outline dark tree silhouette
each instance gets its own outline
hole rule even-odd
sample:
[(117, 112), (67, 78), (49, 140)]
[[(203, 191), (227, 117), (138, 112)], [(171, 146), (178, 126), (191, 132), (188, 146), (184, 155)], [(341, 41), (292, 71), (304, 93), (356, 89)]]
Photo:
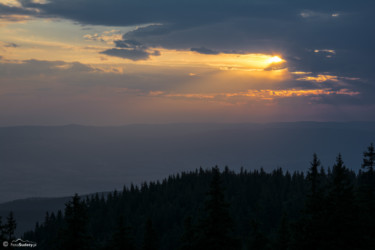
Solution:
[(358, 178), (359, 183), (358, 192), (358, 201), (360, 208), (360, 224), (362, 225), (361, 232), (362, 237), (361, 241), (366, 248), (369, 249), (373, 248), (375, 245), (375, 173), (374, 173), (375, 155), (374, 146), (372, 142), (367, 149), (363, 154), (363, 159), (362, 168), (366, 171), (361, 173)]
[(321, 164), (320, 160), (318, 158), (316, 153), (314, 153), (313, 157), (313, 161), (310, 163), (311, 165), (308, 172), (307, 176), (307, 180), (310, 182), (311, 186), (311, 196), (316, 196), (317, 194), (319, 182), (319, 168)]
[(181, 238), (180, 250), (191, 250), (195, 249), (195, 236), (196, 238), (194, 227), (192, 223), (192, 218), (193, 217), (189, 216), (185, 219), (184, 224), (184, 232)]
[(198, 228), (199, 235), (197, 242), (197, 246), (199, 249), (210, 250), (227, 250), (238, 249), (239, 245), (238, 241), (232, 236), (234, 225), (233, 221), (228, 211), (229, 205), (225, 200), (220, 178), (220, 171), (218, 167), (212, 168), (212, 180), (210, 184), (210, 188), (208, 194), (207, 192), (208, 198), (205, 203), (205, 217), (200, 222)]
[(90, 245), (91, 243), (90, 241), (91, 239), (88, 234), (87, 227), (88, 221), (86, 204), (82, 201), (81, 201), (79, 195), (75, 194), (71, 201), (67, 202), (65, 206), (65, 227), (62, 232), (59, 238), (60, 241), (59, 246), (61, 249), (84, 250), (91, 249)]
[(276, 240), (274, 245), (274, 249), (277, 250), (288, 250), (290, 246), (291, 235), (288, 221), (287, 217), (288, 216), (284, 213), (282, 217), (278, 231)]
[(112, 239), (109, 246), (108, 245), (107, 249), (116, 250), (134, 250), (136, 249), (134, 241), (134, 238), (132, 237), (131, 228), (127, 226), (124, 225), (124, 220), (123, 216), (120, 216), (117, 220), (117, 224), (114, 232), (112, 236)]
[(247, 249), (250, 250), (270, 250), (270, 241), (260, 229), (259, 223), (254, 220), (252, 220), (251, 223), (251, 230), (249, 238), (247, 244)]
[[(302, 217), (295, 227), (295, 236), (294, 249), (328, 250), (337, 249), (360, 249), (358, 240), (360, 236), (358, 228), (358, 209), (355, 198), (353, 189), (353, 185), (350, 171), (346, 168), (342, 159), (341, 154), (339, 154), (332, 169), (332, 173), (329, 173), (329, 180), (326, 186), (324, 187), (325, 193), (315, 187), (314, 182), (315, 178), (308, 178), (311, 185), (311, 190), (304, 209)], [(312, 177), (316, 175), (315, 171), (317, 161), (315, 156), (310, 169), (308, 175)]]
[(4, 227), (5, 236), (8, 241), (10, 241), (14, 239), (14, 236), (15, 230), (17, 226), (16, 219), (15, 221), (13, 212), (10, 212), (7, 218), (7, 221)]
[(360, 242), (357, 241), (360, 237), (358, 227), (358, 207), (354, 196), (353, 185), (350, 175), (350, 171), (346, 167), (342, 159), (341, 154), (336, 157), (336, 162), (333, 167), (332, 172), (332, 179), (330, 184), (328, 187), (328, 191), (324, 217), (326, 226), (325, 234), (326, 238), (322, 238), (323, 245), (320, 249), (357, 249)]
[(157, 250), (158, 248), (158, 239), (155, 231), (152, 224), (152, 220), (150, 218), (146, 220), (145, 228), (144, 237), (143, 241), (142, 250)]
[(313, 159), (310, 163), (310, 167), (308, 171), (306, 179), (307, 179), (309, 186), (309, 190), (306, 196), (307, 198), (302, 212), (302, 216), (298, 222), (294, 224), (294, 240), (290, 247), (293, 249), (317, 250), (321, 249), (320, 241), (321, 243), (325, 236), (324, 230), (327, 230), (325, 213), (326, 203), (326, 195), (324, 191), (324, 186), (322, 186), (322, 180), (326, 178), (325, 173), (321, 168), (319, 173), (318, 171), (321, 164), (316, 154), (314, 154)]
[(363, 159), (362, 168), (366, 169), (370, 172), (372, 173), (375, 166), (375, 151), (373, 143), (371, 143), (369, 147), (366, 149), (368, 150), (363, 153), (364, 158)]
[[(226, 168), (222, 174), (217, 167), (209, 170), (201, 168), (194, 171), (172, 175), (161, 181), (145, 183), (139, 186), (132, 185), (120, 192), (93, 195), (85, 198), (86, 202), (70, 201), (64, 219), (61, 213), (46, 215), (44, 223), (37, 224), (34, 231), (26, 232), (22, 238), (38, 242), (38, 249), (45, 250), (54, 249), (67, 238), (68, 222), (73, 214), (79, 214), (77, 207), (86, 206), (89, 223), (85, 220), (78, 225), (87, 224), (88, 232), (84, 227), (78, 231), (93, 237), (89, 241), (92, 249), (115, 249), (115, 241), (119, 243), (128, 235), (126, 227), (118, 219), (120, 215), (124, 216), (124, 221), (133, 228), (134, 238), (140, 249), (155, 249), (162, 250), (177, 249), (181, 250), (242, 249), (291, 249), (296, 250), (375, 249), (375, 199), (370, 185), (364, 185), (363, 177), (369, 176), (369, 168), (360, 171), (358, 175), (346, 168), (340, 154), (337, 158), (334, 166), (325, 170), (320, 164), (319, 158), (315, 154), (306, 176), (303, 172), (285, 172), (280, 168), (268, 173), (263, 170), (247, 170), (243, 168), (238, 174)], [(76, 243), (74, 247), (63, 243), (61, 249), (82, 249), (83, 243)], [(145, 218), (152, 218), (157, 224), (145, 226)], [(243, 245), (237, 249), (237, 237)], [(251, 220), (259, 222), (259, 224), (248, 225)], [(56, 234), (60, 236), (60, 241), (55, 243)], [(230, 208), (228, 203), (224, 197), (230, 197)], [(282, 217), (284, 212), (288, 215), (288, 219)], [(188, 214), (193, 219), (188, 219), (183, 223)], [(76, 239), (86, 239), (80, 236)], [(69, 209), (77, 212), (68, 212)]]
[(2, 242), (6, 240), (5, 233), (5, 227), (2, 223), (2, 218), (0, 215), (0, 242)]

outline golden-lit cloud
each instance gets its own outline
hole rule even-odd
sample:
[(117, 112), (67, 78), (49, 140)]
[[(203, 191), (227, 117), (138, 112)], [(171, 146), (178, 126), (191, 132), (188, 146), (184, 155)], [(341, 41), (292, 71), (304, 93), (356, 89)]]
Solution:
[(122, 39), (122, 36), (119, 30), (111, 30), (109, 31), (105, 31), (101, 34), (96, 33), (92, 34), (87, 34), (83, 36), (85, 40), (96, 41), (103, 42), (109, 45), (114, 45), (114, 41), (116, 41)]
[[(151, 60), (136, 62), (137, 64), (154, 65), (169, 67), (190, 67), (197, 68), (201, 67), (206, 68), (212, 68), (227, 71), (225, 70), (234, 71), (263, 71), (271, 65), (285, 62), (286, 61), (279, 56), (263, 54), (231, 54), (227, 53), (213, 54), (202, 54), (187, 50), (170, 50), (162, 48), (155, 48), (160, 52), (160, 56), (151, 57)], [(124, 59), (114, 59), (114, 61), (120, 62)]]
[(330, 75), (324, 75), (320, 74), (316, 76), (307, 76), (298, 78), (295, 80), (306, 81), (312, 81), (320, 83), (322, 82), (331, 81), (337, 82), (338, 80), (338, 76)]
[[(127, 68), (131, 65), (146, 66), (150, 66), (161, 69), (172, 68), (209, 69), (225, 71), (262, 72), (283, 69), (287, 62), (278, 54), (263, 54), (259, 53), (239, 54), (231, 53), (203, 54), (192, 51), (189, 48), (177, 50), (158, 47), (148, 47), (142, 48), (146, 56), (135, 61), (124, 58), (108, 55), (100, 52), (113, 49), (113, 43), (121, 41), (123, 30), (129, 30), (136, 29), (136, 27), (128, 28), (117, 28), (90, 27), (84, 29), (80, 26), (67, 22), (55, 20), (43, 20), (39, 19), (29, 20), (24, 16), (17, 16), (18, 19), (28, 21), (27, 23), (23, 24), (14, 23), (0, 28), (2, 35), (2, 42), (15, 43), (20, 45), (15, 53), (8, 51), (2, 55), (10, 60), (28, 60), (32, 59), (51, 61), (79, 62), (101, 68), (106, 71), (110, 69), (116, 68), (115, 72), (127, 72), (118, 68)], [(69, 36), (65, 35), (69, 29), (75, 36)], [(101, 32), (88, 32), (87, 30), (100, 31)], [(54, 31), (48, 28), (54, 26)], [(187, 73), (198, 74), (192, 71)]]
[(314, 53), (319, 53), (323, 52), (332, 54), (336, 54), (336, 51), (331, 49), (322, 49), (320, 50), (316, 49), (315, 48)]
[(50, 1), (46, 0), (32, 0), (33, 3), (44, 4), (48, 3)]
[[(357, 78), (344, 79), (331, 73), (313, 75), (312, 72), (290, 71), (286, 55), (278, 53), (219, 53), (202, 53), (202, 48), (194, 51), (190, 48), (180, 49), (170, 49), (163, 47), (153, 47), (140, 44), (139, 46), (148, 56), (135, 61), (130, 59), (102, 53), (113, 48), (123, 50), (138, 48), (129, 46), (123, 38), (124, 27), (83, 27), (69, 23), (59, 22), (55, 20), (45, 20), (33, 19), (23, 24), (15, 23), (0, 28), (2, 33), (1, 44), (3, 61), (18, 63), (25, 68), (43, 66), (46, 73), (23, 76), (37, 83), (27, 88), (12, 84), (16, 79), (8, 79), (8, 93), (19, 93), (23, 91), (31, 96), (36, 95), (44, 96), (48, 92), (61, 97), (61, 102), (64, 97), (75, 98), (78, 104), (84, 99), (96, 104), (99, 99), (109, 109), (120, 109), (126, 100), (133, 100), (138, 106), (134, 108), (134, 115), (140, 110), (159, 106), (173, 113), (181, 109), (191, 111), (193, 105), (197, 111), (200, 105), (210, 103), (210, 112), (214, 111), (220, 113), (222, 107), (230, 106), (239, 108), (251, 103), (259, 106), (275, 105), (280, 100), (298, 100), (302, 103), (329, 96), (358, 96), (359, 92), (350, 90), (350, 86), (346, 86), (347, 89), (334, 89), (316, 86), (311, 89), (302, 89), (295, 81), (308, 81), (318, 83), (329, 81), (336, 82), (343, 80), (357, 80)], [(313, 52), (334, 55), (335, 50), (321, 49)], [(74, 36), (61, 35), (68, 30), (72, 32)], [(48, 30), (51, 26), (55, 27), (54, 31)], [(261, 112), (254, 109), (253, 114)], [(54, 103), (54, 98), (48, 101)]]
[(312, 73), (313, 72), (308, 72), (298, 71), (294, 71), (296, 72), (291, 72), (291, 74), (296, 75), (307, 75)]
[(0, 0), (0, 4), (1, 4), (11, 7), (20, 7), (22, 6), (20, 2), (16, 0)]
[(26, 22), (34, 19), (33, 15), (36, 14), (40, 13), (40, 10), (36, 8), (24, 8), (20, 2), (21, 1), (15, 0), (0, 0), (0, 4), (9, 7), (9, 9), (13, 10), (13, 11), (0, 13), (0, 27), (6, 26), (11, 24), (14, 23), (22, 23), (22, 24), (26, 23)]
[(174, 98), (201, 99), (217, 100), (218, 101), (229, 100), (233, 98), (246, 98), (262, 100), (272, 100), (280, 98), (303, 97), (325, 96), (332, 95), (340, 95), (355, 96), (361, 93), (347, 89), (334, 90), (327, 88), (323, 89), (313, 89), (309, 90), (297, 89), (273, 90), (271, 89), (253, 90), (249, 90), (244, 92), (224, 93), (212, 93), (208, 94), (202, 93), (168, 93), (161, 91), (153, 91), (149, 92), (149, 96), (154, 96)]
[(315, 48), (314, 53), (319, 53), (325, 55), (326, 58), (332, 58), (335, 54), (336, 56), (336, 51), (332, 49), (316, 49)]
[(0, 13), (0, 27), (10, 25), (8, 24), (15, 23), (26, 23), (28, 21), (32, 19), (33, 18), (27, 15), (15, 15), (17, 14), (9, 15), (1, 15)]

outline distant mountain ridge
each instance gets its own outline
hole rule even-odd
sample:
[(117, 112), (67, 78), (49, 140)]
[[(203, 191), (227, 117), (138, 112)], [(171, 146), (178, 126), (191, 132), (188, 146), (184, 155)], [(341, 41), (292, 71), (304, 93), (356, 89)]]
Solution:
[(101, 190), (121, 189), (126, 184), (161, 179), (171, 174), (195, 169), (200, 166), (207, 168), (216, 165), (223, 166), (227, 165), (237, 171), (242, 167), (249, 169), (258, 169), (262, 166), (266, 171), (280, 167), (291, 170), (305, 170), (311, 155), (316, 152), (326, 167), (332, 165), (334, 158), (340, 151), (343, 155), (346, 166), (357, 171), (360, 166), (363, 152), (370, 143), (375, 141), (375, 122), (369, 122), (293, 122), (291, 123), (241, 124), (219, 124), (215, 123), (199, 124), (140, 124), (112, 127), (101, 127), (76, 125), (58, 126), (30, 126), (0, 127), (0, 168), (2, 179), (0, 183), (0, 202), (30, 197), (58, 197), (69, 196), (75, 193), (91, 193)]
[[(65, 205), (71, 199), (74, 194), (70, 196), (62, 197), (48, 197), (41, 198), (36, 197), (16, 200), (0, 204), (0, 215), (3, 219), (3, 223), (11, 210), (13, 211), (17, 224), (16, 232), (20, 237), (20, 234), (25, 232), (25, 231), (34, 229), (36, 222), (43, 222), (46, 212), (52, 213), (53, 212), (55, 213), (59, 210), (64, 211)], [(109, 192), (99, 192), (100, 195), (105, 195)], [(82, 195), (83, 198), (92, 196), (89, 194), (87, 195)]]
[(22, 199), (4, 203), (0, 204), (0, 215), (3, 219), (3, 223), (6, 217), (10, 211), (13, 211), (17, 222), (17, 226), (16, 230), (18, 236), (25, 231), (33, 229), (37, 221), (42, 222), (44, 218), (47, 211), (56, 213), (59, 209), (63, 211), (65, 203), (69, 201), (70, 197), (63, 197), (59, 198), (34, 198)]

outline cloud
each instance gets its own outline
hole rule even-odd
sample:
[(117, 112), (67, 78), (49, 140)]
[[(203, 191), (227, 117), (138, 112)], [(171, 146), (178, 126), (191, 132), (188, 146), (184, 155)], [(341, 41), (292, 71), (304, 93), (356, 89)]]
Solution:
[(50, 0), (46, 3), (38, 3), (32, 0), (21, 0), (22, 6), (26, 8), (36, 8), (42, 11), (46, 14), (54, 15), (88, 24), (99, 24), (124, 26), (129, 25), (151, 23), (181, 23), (190, 24), (194, 23), (199, 24), (219, 21), (236, 17), (263, 17), (268, 18), (270, 17), (294, 20), (299, 13), (310, 13), (305, 15), (312, 15), (311, 13), (326, 13), (331, 16), (340, 12), (336, 11), (329, 11), (340, 8), (340, 11), (353, 10), (357, 10), (372, 4), (371, 0), (364, 0), (359, 3), (346, 3), (336, 0), (326, 1), (318, 0), (313, 3), (305, 1), (287, 0), (283, 1), (265, 0), (261, 1), (223, 0), (219, 2), (212, 0), (205, 0), (204, 2), (197, 0), (192, 0), (188, 1), (184, 0), (160, 0), (156, 1), (152, 0), (139, 1), (125, 0), (122, 1), (112, 0), (103, 1), (99, 0)]
[(117, 40), (116, 42), (115, 40), (116, 47), (125, 48), (136, 48), (141, 46), (143, 45), (139, 42), (134, 40)]
[(20, 46), (14, 43), (8, 43), (3, 46), (7, 47), (16, 48)]
[(0, 27), (6, 26), (12, 23), (24, 23), (28, 21), (32, 20), (38, 17), (49, 17), (50, 15), (46, 13), (42, 13), (38, 8), (30, 8), (22, 6), (21, 1), (17, 0), (7, 0), (9, 1), (4, 1), (0, 2)]
[[(268, 0), (225, 0), (221, 1), (211, 0), (200, 1), (196, 0), (147, 0), (143, 1), (121, 0), (51, 0), (42, 4), (31, 0), (21, 0), (22, 6), (0, 6), (1, 10), (9, 17), (14, 16), (54, 17), (72, 20), (80, 24), (115, 26), (120, 28), (109, 28), (122, 31), (124, 26), (140, 25), (135, 30), (124, 33), (122, 38), (118, 32), (108, 33), (87, 34), (84, 39), (103, 42), (114, 46), (109, 49), (103, 48), (100, 54), (134, 61), (147, 60), (166, 51), (194, 51), (193, 55), (203, 54), (210, 55), (230, 53), (235, 54), (257, 54), (280, 55), (286, 62), (282, 64), (270, 65), (266, 70), (282, 69), (289, 72), (304, 72), (304, 74), (292, 74), (288, 80), (282, 79), (276, 84), (279, 90), (295, 90), (294, 95), (301, 99), (306, 97), (301, 90), (324, 90), (326, 94), (308, 96), (309, 100), (313, 97), (330, 104), (359, 103), (365, 104), (374, 103), (375, 87), (375, 73), (373, 69), (375, 34), (372, 30), (375, 24), (373, 12), (375, 5), (374, 0), (350, 1), (335, 0), (325, 1), (321, 0), (309, 1), (286, 0), (282, 1)], [(146, 91), (165, 91), (169, 87), (188, 82), (183, 89), (202, 88), (204, 74), (197, 72), (200, 77), (188, 77), (195, 70), (186, 69), (185, 76), (198, 82), (189, 81), (179, 76), (171, 75), (157, 76), (143, 72), (140, 77), (129, 80), (127, 87), (136, 89), (137, 83)], [(271, 90), (275, 81), (264, 86), (250, 78), (243, 81), (240, 91), (244, 91), (243, 86), (256, 85), (258, 89)], [(157, 82), (152, 89), (140, 79), (143, 77), (148, 80)], [(62, 63), (49, 70), (65, 70), (66, 64)], [(235, 70), (239, 68), (225, 65), (224, 69)], [(125, 82), (122, 78), (110, 75), (119, 82)], [(230, 81), (218, 77), (218, 82)], [(226, 76), (237, 73), (228, 71)], [(269, 92), (262, 93), (268, 98)], [(123, 78), (130, 76), (122, 74)], [(348, 93), (361, 93), (351, 95)]]
[(226, 100), (226, 101), (230, 102), (239, 100), (239, 98), (243, 101), (256, 99), (263, 100), (272, 101), (278, 99), (284, 98), (307, 97), (311, 97), (311, 100), (317, 100), (317, 97), (337, 95), (352, 96), (356, 96), (361, 93), (347, 89), (333, 90), (329, 88), (325, 88), (323, 89), (310, 89), (306, 90), (302, 89), (282, 89), (284, 90), (276, 89), (249, 90), (242, 92), (214, 93), (168, 93), (160, 91), (152, 91), (148, 94), (151, 96), (155, 96), (173, 98), (196, 99), (206, 99), (220, 101)]
[(101, 52), (99, 53), (105, 54), (110, 56), (121, 57), (119, 58), (129, 59), (134, 61), (141, 60), (145, 60), (149, 58), (150, 54), (144, 50), (130, 49), (122, 49), (112, 48), (114, 49), (109, 49)]
[(111, 31), (106, 31), (101, 34), (96, 33), (94, 34), (88, 34), (84, 35), (84, 39), (87, 40), (92, 41), (96, 41), (103, 42), (109, 44), (114, 44), (115, 42), (116, 41), (121, 39), (122, 37), (119, 30), (109, 30)]
[(199, 47), (201, 48), (191, 48), (191, 51), (197, 52), (201, 54), (207, 54), (214, 55), (219, 54), (219, 52), (211, 50), (212, 49), (208, 49), (204, 47)]
[(104, 91), (107, 89), (118, 89), (122, 90), (146, 92), (153, 91), (159, 91), (172, 88), (183, 85), (190, 79), (188, 73), (184, 74), (177, 70), (173, 71), (161, 67), (143, 68), (143, 65), (136, 65), (128, 64), (116, 67), (111, 65), (101, 68), (77, 62), (53, 61), (32, 60), (16, 61), (7, 60), (4, 56), (0, 61), (0, 89), (6, 85), (12, 88), (27, 89), (42, 85), (46, 87), (52, 86), (58, 84), (65, 86), (74, 85), (89, 89), (99, 87)]
[(339, 17), (339, 14), (337, 13), (327, 12), (329, 11), (324, 12), (320, 12), (309, 10), (305, 10), (299, 13), (302, 18), (311, 19), (322, 19), (335, 18)]
[(68, 74), (70, 74), (96, 72), (100, 70), (84, 64), (77, 62), (51, 61), (44, 61), (32, 59), (18, 62), (10, 62), (5, 59), (6, 63), (0, 63), (0, 75), (3, 77), (16, 78), (23, 77), (38, 76), (42, 75), (47, 76), (56, 76), (60, 75), (65, 76)]
[(15, 48), (19, 47), (19, 45), (15, 43), (11, 42), (6, 42), (0, 41), (0, 48)]
[(313, 81), (321, 83), (321, 82), (332, 81), (336, 82), (338, 81), (338, 77), (337, 76), (329, 75), (319, 75), (315, 76), (306, 76), (298, 78), (295, 80), (309, 81)]
[(135, 61), (141, 60), (145, 60), (149, 59), (150, 55), (156, 56), (160, 56), (160, 52), (156, 50), (153, 50), (139, 42), (135, 40), (123, 39), (125, 40), (115, 40), (114, 42), (116, 46), (116, 48), (109, 49), (104, 51), (100, 52), (102, 54), (106, 54), (106, 55), (118, 57)]
[(37, 11), (34, 9), (23, 8), (21, 5), (16, 5), (18, 4), (12, 5), (7, 5), (3, 3), (0, 3), (0, 14), (3, 15), (26, 15), (37, 14)]
[[(246, 117), (260, 114), (271, 117), (273, 113), (281, 109), (286, 110), (292, 115), (297, 106), (306, 117), (311, 114), (310, 110), (315, 104), (332, 106), (349, 105), (359, 106), (356, 110), (366, 109), (368, 103), (374, 104), (373, 95), (362, 92), (369, 86), (355, 79), (347, 80), (353, 83), (349, 85), (341, 85), (342, 78), (332, 84), (303, 81), (294, 81), (292, 85), (293, 78), (282, 81), (268, 81), (263, 78), (258, 79), (249, 74), (225, 71), (201, 69), (197, 67), (172, 69), (159, 66), (145, 67), (137, 64), (126, 64), (122, 73), (116, 72), (102, 71), (85, 64), (60, 61), (27, 60), (16, 63), (1, 63), (0, 68), (0, 112), (8, 118), (7, 122), (39, 123), (43, 122), (62, 123), (72, 122), (96, 124), (120, 124), (128, 122), (151, 122), (158, 118), (160, 122), (178, 121), (178, 117), (193, 121), (199, 120), (195, 113), (199, 111), (203, 118), (215, 114), (211, 121), (220, 121), (224, 115), (232, 115), (233, 121), (237, 121), (247, 113)], [(187, 51), (186, 53), (199, 57), (216, 57), (216, 55), (201, 55)], [(277, 72), (260, 72), (268, 75)], [(197, 77), (190, 77), (191, 72), (195, 73)], [(295, 120), (301, 116), (293, 116)]]
[[(135, 1), (129, 0), (120, 1), (114, 0), (84, 0), (80, 1), (70, 0), (51, 0), (46, 3), (42, 4), (29, 0), (21, 0), (23, 9), (30, 8), (39, 10), (38, 16), (59, 17), (73, 20), (83, 24), (123, 26), (136, 25), (145, 25), (137, 30), (125, 34), (124, 39), (137, 41), (149, 47), (160, 47), (172, 49), (181, 49), (200, 48), (203, 44), (213, 51), (225, 51), (232, 50), (247, 53), (267, 53), (277, 52), (291, 58), (301, 58), (296, 62), (291, 61), (291, 66), (300, 71), (313, 71), (320, 73), (331, 71), (340, 71), (344, 64), (353, 69), (348, 72), (373, 75), (372, 70), (367, 65), (375, 56), (372, 48), (375, 34), (370, 31), (375, 24), (375, 19), (371, 10), (375, 7), (375, 2), (371, 0), (364, 0), (357, 3), (346, 1), (333, 0), (329, 1), (318, 0), (313, 2), (289, 0), (281, 1), (268, 0), (258, 1), (224, 0), (219, 2), (212, 0), (201, 1), (195, 0), (188, 1), (182, 0)], [(325, 55), (339, 59), (326, 62), (318, 56), (305, 51), (326, 48), (336, 51), (336, 55)], [(329, 69), (320, 69), (329, 64)], [(351, 67), (358, 64), (364, 67)]]

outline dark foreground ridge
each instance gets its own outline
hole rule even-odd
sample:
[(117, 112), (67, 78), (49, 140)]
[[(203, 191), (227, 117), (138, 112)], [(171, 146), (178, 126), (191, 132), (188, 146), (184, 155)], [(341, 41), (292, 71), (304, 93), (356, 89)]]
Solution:
[[(185, 250), (192, 249), (214, 250), (253, 249), (374, 249), (375, 245), (375, 153), (372, 143), (364, 153), (362, 168), (357, 174), (345, 166), (342, 156), (338, 155), (333, 166), (326, 169), (321, 166), (318, 156), (314, 155), (307, 173), (298, 172), (288, 173), (279, 168), (267, 174), (264, 170), (249, 171), (242, 169), (238, 174), (226, 168), (222, 171), (217, 167), (207, 170), (200, 169), (171, 176), (161, 182), (151, 182), (136, 186), (125, 187), (121, 192), (115, 191), (105, 195), (97, 194), (82, 200), (77, 194), (66, 204), (65, 210), (54, 213), (47, 213), (44, 222), (36, 225), (35, 230), (26, 232), (21, 239), (37, 243), (37, 249), (177, 249)], [(10, 241), (13, 235), (5, 233), (9, 223), (4, 223), (2, 238)]]

